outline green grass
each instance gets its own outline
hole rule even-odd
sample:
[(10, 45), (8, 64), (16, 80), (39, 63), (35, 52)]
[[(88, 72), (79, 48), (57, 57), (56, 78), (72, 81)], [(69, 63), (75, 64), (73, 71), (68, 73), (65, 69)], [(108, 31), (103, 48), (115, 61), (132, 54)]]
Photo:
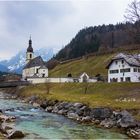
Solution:
[[(116, 53), (112, 53), (114, 54), (108, 54), (96, 56), (92, 56), (87, 59), (83, 58), (79, 60), (72, 61), (64, 64), (60, 64), (53, 69), (54, 70), (49, 71), (49, 77), (66, 77), (68, 73), (71, 73), (73, 77), (77, 77), (81, 75), (84, 71), (85, 72), (90, 76), (95, 76), (96, 74), (100, 74), (106, 76), (107, 76), (107, 71), (106, 66), (111, 59), (112, 57), (116, 55)], [(134, 51), (128, 51), (125, 53), (140, 53), (140, 50), (136, 50)]]
[[(140, 83), (110, 83), (112, 84), (104, 83), (91, 83), (87, 84), (83, 83), (66, 83), (62, 84), (46, 84), (34, 85), (30, 86), (20, 89), (19, 93), (23, 96), (26, 96), (37, 95), (42, 99), (50, 99), (63, 101), (76, 102), (80, 102), (88, 105), (91, 107), (109, 107), (119, 109), (140, 109)], [(88, 87), (87, 93), (85, 95), (85, 88)], [(122, 101), (125, 98), (130, 101), (124, 102), (126, 101)], [(48, 88), (50, 89), (49, 94), (47, 94)], [(121, 99), (121, 101), (117, 101), (115, 100), (117, 99)], [(136, 101), (132, 101), (132, 99), (136, 99)]]

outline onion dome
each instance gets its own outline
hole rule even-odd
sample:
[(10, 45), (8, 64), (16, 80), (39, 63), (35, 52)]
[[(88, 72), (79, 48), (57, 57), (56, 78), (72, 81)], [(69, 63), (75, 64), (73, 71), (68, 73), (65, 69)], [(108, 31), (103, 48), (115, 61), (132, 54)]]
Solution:
[(32, 43), (31, 37), (30, 36), (29, 45), (27, 49), (27, 52), (33, 52)]

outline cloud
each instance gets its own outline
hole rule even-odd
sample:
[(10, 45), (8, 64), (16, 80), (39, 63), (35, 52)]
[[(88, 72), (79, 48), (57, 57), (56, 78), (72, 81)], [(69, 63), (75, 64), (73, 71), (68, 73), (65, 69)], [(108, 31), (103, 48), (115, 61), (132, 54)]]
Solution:
[(119, 0), (115, 1), (111, 0), (60, 0), (55, 1), (17, 1), (13, 2), (13, 1), (0, 2), (0, 50), (1, 48), (0, 54), (0, 58), (9, 58), (14, 55), (20, 50), (25, 49), (28, 45), (28, 40), (31, 33), (32, 36), (34, 49), (45, 47), (53, 47), (55, 51), (58, 50), (68, 43), (76, 34), (79, 30), (85, 27), (90, 26), (113, 23), (114, 24), (120, 22), (124, 20), (123, 15), (128, 3), (131, 1), (129, 0)]

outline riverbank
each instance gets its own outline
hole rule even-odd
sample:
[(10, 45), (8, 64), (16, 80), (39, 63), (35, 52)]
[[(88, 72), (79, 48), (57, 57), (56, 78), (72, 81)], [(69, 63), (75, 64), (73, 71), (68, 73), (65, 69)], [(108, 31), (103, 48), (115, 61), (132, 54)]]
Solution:
[[(0, 99), (0, 107), (5, 115), (12, 116), (14, 116), (16, 119), (14, 123), (16, 129), (22, 131), (25, 135), (24, 139), (75, 139), (98, 139), (102, 138), (107, 139), (128, 139), (127, 135), (122, 134), (117, 131), (113, 129), (105, 129), (97, 127), (91, 124), (84, 123), (80, 123), (71, 119), (69, 119), (65, 116), (54, 113), (50, 113), (46, 111), (40, 107), (35, 107), (39, 105), (35, 103), (32, 105), (28, 103), (24, 103), (25, 101), (26, 100), (12, 99), (2, 99), (4, 98)], [(34, 98), (32, 97), (32, 99), (36, 99)], [(30, 102), (31, 104), (31, 99)]]
[[(5, 138), (9, 139), (13, 139), (22, 138), (25, 136), (22, 131), (17, 130), (15, 127), (16, 117), (14, 116), (8, 115), (3, 112), (4, 111), (1, 107), (0, 110), (0, 139), (5, 139)], [(6, 95), (1, 93), (0, 94), (0, 99), (4, 99), (3, 100), (7, 99), (11, 99), (9, 95), (7, 93)]]
[[(116, 128), (120, 130), (124, 133), (133, 138), (140, 138), (140, 125), (139, 121), (135, 120), (131, 113), (129, 112), (133, 112), (137, 116), (139, 116), (139, 91), (140, 83), (121, 83), (106, 84), (102, 83), (94, 84), (75, 84), (68, 83), (70, 84), (52, 84), (34, 85), (17, 89), (18, 90), (13, 91), (19, 98), (26, 102), (31, 103), (35, 106), (44, 108), (45, 111), (63, 115), (71, 119), (73, 119), (81, 123), (89, 123), (95, 125), (99, 127), (104, 127), (109, 129)], [(88, 90), (86, 93), (83, 93), (86, 86)]]

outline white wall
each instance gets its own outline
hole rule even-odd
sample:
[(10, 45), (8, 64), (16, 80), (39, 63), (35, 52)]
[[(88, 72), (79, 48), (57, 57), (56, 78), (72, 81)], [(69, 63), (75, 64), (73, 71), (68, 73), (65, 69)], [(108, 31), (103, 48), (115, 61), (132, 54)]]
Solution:
[[(73, 78), (29, 78), (26, 80), (34, 84), (43, 83), (65, 83), (74, 82)], [(97, 82), (97, 79), (90, 79), (86, 82)]]
[[(38, 77), (42, 77), (43, 73), (45, 76), (46, 77), (48, 77), (48, 69), (40, 69), (39, 70), (40, 66), (35, 66), (37, 67), (27, 68), (29, 69), (24, 69), (22, 75), (23, 79), (25, 79), (27, 77), (32, 77), (35, 73)], [(38, 72), (37, 74), (37, 70), (38, 68)]]
[(39, 71), (39, 77), (43, 77), (44, 74), (44, 77), (48, 77), (48, 69), (39, 69), (38, 73)]
[(28, 78), (27, 81), (28, 81), (35, 84), (40, 83), (48, 83), (46, 82), (51, 83), (60, 83), (73, 82), (73, 79), (71, 78)]
[[(110, 66), (108, 72), (108, 82), (111, 82), (110, 79), (117, 78), (118, 78), (118, 82), (121, 82), (121, 77), (123, 77), (123, 80), (124, 82), (126, 77), (130, 77), (131, 78), (131, 82), (140, 82), (139, 78), (140, 76), (140, 72), (134, 72), (134, 69), (135, 67), (129, 66), (126, 62), (125, 60), (123, 64), (122, 63), (122, 59), (120, 60), (114, 60), (114, 61)], [(125, 72), (121, 73), (120, 70), (121, 69), (127, 69), (125, 68), (130, 68), (130, 72)], [(112, 73), (111, 75), (110, 70), (119, 70), (119, 73)], [(114, 62), (117, 61), (117, 64)], [(139, 69), (138, 68), (138, 67), (135, 68)]]

